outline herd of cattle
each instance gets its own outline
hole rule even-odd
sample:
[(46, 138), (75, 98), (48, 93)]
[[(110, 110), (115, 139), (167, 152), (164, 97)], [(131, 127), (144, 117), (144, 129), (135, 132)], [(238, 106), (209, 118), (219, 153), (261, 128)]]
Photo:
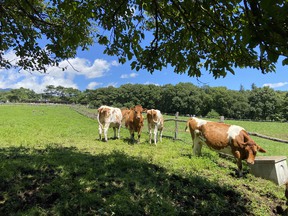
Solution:
[[(120, 138), (120, 129), (123, 123), (127, 129), (128, 128), (130, 132), (131, 140), (133, 143), (135, 140), (134, 135), (136, 132), (138, 136), (137, 141), (139, 144), (143, 125), (144, 127), (144, 118), (142, 114), (143, 112), (147, 112), (147, 116), (149, 136), (149, 141), (151, 145), (152, 137), (152, 129), (154, 134), (154, 143), (156, 146), (158, 139), (158, 130), (159, 132), (160, 141), (162, 141), (162, 135), (164, 124), (164, 120), (162, 115), (159, 110), (151, 109), (150, 110), (144, 109), (141, 105), (137, 105), (130, 109), (122, 109), (106, 106), (102, 106), (98, 109), (98, 113), (97, 118), (99, 125), (99, 139), (102, 140), (102, 133), (104, 133), (104, 139), (107, 143), (108, 139), (107, 136), (108, 128), (112, 127), (114, 131), (114, 138)], [(117, 136), (115, 135), (117, 130)]]
[[(238, 174), (242, 176), (242, 160), (246, 160), (248, 163), (253, 164), (257, 151), (262, 152), (267, 152), (254, 142), (248, 134), (248, 133), (243, 127), (205, 120), (194, 117), (188, 119), (185, 130), (189, 128), (193, 142), (193, 151), (194, 155), (199, 156), (201, 153), (202, 144), (206, 144), (210, 149), (232, 155), (236, 158), (238, 169)], [(158, 131), (160, 141), (162, 141), (162, 136), (164, 124), (163, 116), (159, 110), (153, 109), (148, 110), (143, 108), (140, 104), (130, 109), (122, 109), (106, 106), (101, 106), (98, 110), (97, 118), (99, 125), (99, 137), (102, 141), (102, 134), (104, 131), (104, 140), (107, 141), (107, 132), (109, 127), (113, 128), (115, 138), (120, 138), (120, 129), (122, 125), (129, 129), (132, 142), (135, 142), (134, 133), (138, 133), (137, 141), (139, 144), (142, 129), (144, 124), (143, 112), (147, 112), (147, 119), (149, 135), (149, 142), (151, 145), (152, 135), (152, 130), (154, 135), (154, 143), (156, 146), (158, 139)]]

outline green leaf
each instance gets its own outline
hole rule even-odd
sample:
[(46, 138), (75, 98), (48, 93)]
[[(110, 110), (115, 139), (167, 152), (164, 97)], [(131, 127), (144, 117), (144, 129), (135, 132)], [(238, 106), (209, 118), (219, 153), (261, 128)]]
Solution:
[(288, 65), (288, 58), (285, 58), (282, 62), (283, 67), (284, 65)]

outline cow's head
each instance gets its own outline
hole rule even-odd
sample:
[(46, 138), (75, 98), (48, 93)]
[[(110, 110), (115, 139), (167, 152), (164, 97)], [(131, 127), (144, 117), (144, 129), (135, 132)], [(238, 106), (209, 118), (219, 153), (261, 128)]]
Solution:
[(247, 163), (254, 164), (254, 162), (256, 155), (258, 151), (264, 153), (266, 153), (266, 150), (265, 150), (254, 142), (252, 139), (248, 140), (244, 145), (245, 147), (244, 150), (245, 150), (244, 157), (246, 157), (242, 159), (246, 159)]
[(254, 162), (256, 155), (258, 151), (264, 153), (267, 151), (265, 150), (257, 144), (256, 143), (249, 135), (247, 131), (243, 130), (241, 130), (238, 135), (234, 138), (234, 145), (237, 146), (237, 149), (234, 154), (235, 154), (235, 157), (241, 160), (245, 160), (248, 162), (246, 163), (254, 164)]
[(133, 109), (135, 114), (135, 118), (139, 120), (143, 117), (142, 116), (143, 109), (141, 105), (136, 105)]

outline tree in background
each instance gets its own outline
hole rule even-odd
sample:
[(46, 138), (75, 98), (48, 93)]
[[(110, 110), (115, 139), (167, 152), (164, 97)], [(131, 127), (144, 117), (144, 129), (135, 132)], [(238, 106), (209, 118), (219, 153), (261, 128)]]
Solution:
[(286, 120), (287, 122), (288, 120), (288, 92), (286, 92), (284, 97), (283, 98), (283, 103), (282, 110), (283, 116)]
[(162, 113), (174, 114), (178, 112), (182, 115), (189, 115), (217, 117), (224, 115), (226, 118), (260, 120), (272, 120), (281, 121), (288, 120), (287, 112), (288, 96), (287, 92), (275, 91), (268, 87), (259, 88), (254, 84), (252, 90), (247, 90), (241, 89), (238, 91), (230, 90), (225, 87), (214, 87), (204, 86), (200, 88), (190, 83), (179, 83), (175, 85), (168, 84), (163, 86), (134, 84), (126, 84), (116, 88), (111, 86), (106, 88), (100, 88), (93, 90), (86, 90), (82, 92), (76, 89), (50, 85), (46, 87), (45, 92), (38, 94), (28, 89), (23, 88), (4, 91), (0, 92), (0, 99), (3, 103), (7, 101), (14, 102), (45, 102), (71, 104), (78, 104), (89, 105), (90, 108), (97, 108), (103, 105), (112, 106), (122, 108), (130, 108), (140, 103), (144, 107), (150, 109), (159, 109)]
[(262, 88), (256, 88), (252, 89), (249, 96), (250, 112), (250, 117), (253, 119), (260, 120), (276, 120), (277, 113), (280, 113), (281, 101), (279, 95), (272, 89), (268, 87), (264, 87)]
[(13, 89), (6, 93), (6, 99), (10, 102), (34, 102), (39, 100), (40, 99), (40, 95), (37, 94), (32, 90), (21, 87), (20, 89)]
[(44, 90), (44, 92), (42, 95), (42, 99), (47, 102), (66, 103), (70, 104), (73, 103), (80, 103), (79, 101), (81, 94), (82, 94), (80, 90), (69, 87), (68, 88), (61, 86), (48, 85)]
[[(27, 70), (46, 71), (46, 66), (53, 65), (58, 66), (61, 60), (75, 57), (77, 49), (87, 50), (94, 42), (104, 45), (106, 54), (117, 56), (122, 64), (131, 59), (131, 69), (145, 69), (151, 73), (155, 70), (160, 70), (168, 65), (173, 66), (175, 73), (186, 73), (190, 76), (201, 76), (201, 69), (208, 71), (216, 78), (224, 76), (229, 72), (234, 73), (234, 68), (252, 67), (260, 70), (264, 73), (275, 71), (275, 64), (278, 60), (279, 56), (283, 56), (283, 65), (287, 65), (288, 61), (287, 41), (288, 33), (288, 2), (284, 0), (273, 1), (269, 0), (194, 1), (160, 0), (154, 1), (132, 0), (123, 1), (99, 0), (76, 1), (66, 0), (59, 1), (53, 0), (48, 1), (40, 0), (2, 0), (0, 4), (0, 21), (1, 25), (0, 50), (0, 66), (7, 69), (15, 66)], [(18, 59), (14, 62), (10, 62), (3, 54), (13, 49)], [(152, 34), (152, 39), (147, 36)]]

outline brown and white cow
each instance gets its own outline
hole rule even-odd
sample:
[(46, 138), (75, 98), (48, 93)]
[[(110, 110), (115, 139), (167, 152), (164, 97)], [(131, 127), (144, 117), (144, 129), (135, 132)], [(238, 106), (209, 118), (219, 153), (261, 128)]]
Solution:
[(205, 144), (211, 149), (228, 154), (233, 155), (236, 159), (238, 168), (238, 172), (239, 176), (242, 176), (242, 160), (246, 160), (247, 163), (254, 164), (254, 161), (257, 151), (265, 153), (266, 151), (254, 142), (245, 129), (241, 127), (236, 125), (232, 125), (216, 122), (208, 121), (193, 117), (187, 121), (187, 128), (188, 126), (193, 140), (193, 151), (194, 155), (199, 156), (201, 152), (202, 145)]
[(149, 109), (151, 110), (147, 110), (147, 118), (148, 126), (149, 138), (149, 142), (151, 145), (152, 135), (152, 131), (153, 129), (154, 137), (154, 144), (157, 145), (157, 144), (158, 138), (157, 140), (158, 135), (158, 131), (159, 129), (159, 134), (160, 142), (162, 142), (162, 136), (164, 124), (164, 119), (160, 111), (155, 109)]
[(141, 142), (140, 141), (141, 133), (144, 123), (143, 121), (144, 121), (142, 113), (144, 110), (141, 105), (136, 105), (135, 107), (131, 108), (128, 114), (128, 117), (125, 122), (125, 127), (129, 129), (132, 142), (134, 142), (135, 141), (134, 134), (136, 131), (138, 135), (137, 143)]
[[(120, 109), (103, 105), (104, 106), (99, 107), (98, 109), (98, 113), (97, 118), (99, 125), (99, 139), (102, 140), (102, 132), (104, 132), (104, 138), (107, 143), (108, 140), (107, 136), (108, 128), (112, 127), (114, 131), (114, 138), (120, 138), (120, 131), (122, 118), (122, 114)], [(118, 130), (118, 133), (116, 137), (116, 134), (116, 130)]]

